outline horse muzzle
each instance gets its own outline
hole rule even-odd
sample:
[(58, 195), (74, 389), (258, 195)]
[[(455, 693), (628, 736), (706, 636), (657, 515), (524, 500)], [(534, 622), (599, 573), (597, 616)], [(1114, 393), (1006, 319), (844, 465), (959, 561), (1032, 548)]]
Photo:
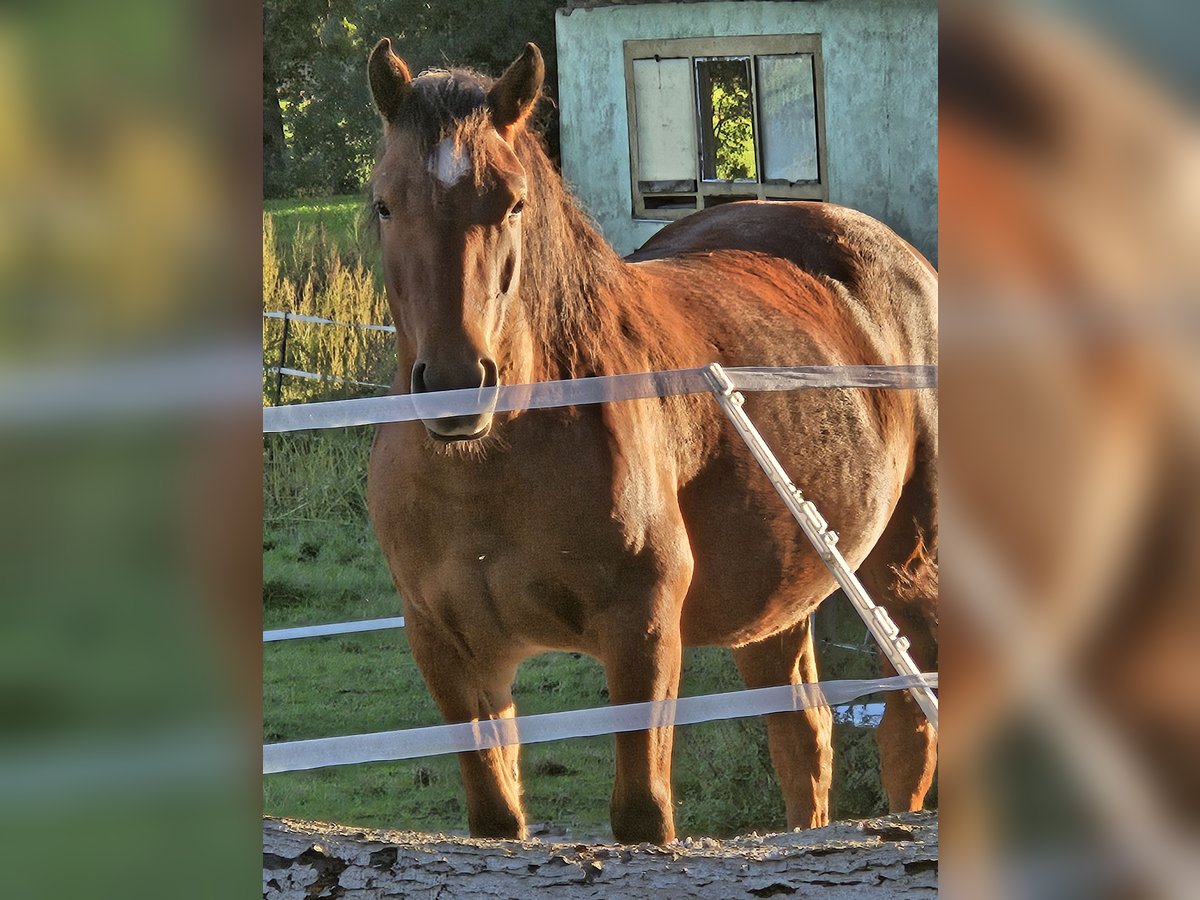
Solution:
[(493, 416), (489, 413), (477, 416), (458, 416), (422, 421), (430, 437), (435, 440), (448, 443), (457, 442), (468, 442), (481, 439), (490, 433)]
[[(421, 419), (430, 437), (443, 442), (464, 442), (478, 440), (486, 436), (491, 430), (498, 387), (498, 368), (492, 359), (482, 358), (473, 366), (466, 366), (455, 369), (434, 368), (427, 360), (419, 360), (412, 369), (411, 390), (413, 395), (428, 395), (420, 399), (418, 409), (427, 402), (431, 416)], [(472, 413), (441, 415), (436, 414), (463, 408), (473, 408)]]

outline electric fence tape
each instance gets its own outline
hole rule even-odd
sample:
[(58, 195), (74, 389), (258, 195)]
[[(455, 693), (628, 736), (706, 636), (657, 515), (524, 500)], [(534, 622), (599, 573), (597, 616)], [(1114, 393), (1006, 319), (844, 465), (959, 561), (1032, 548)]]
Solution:
[[(482, 413), (549, 408), (712, 392), (705, 368), (697, 368), (470, 389), (287, 405), (263, 408), (263, 432), (274, 433), (475, 415)], [(730, 368), (724, 370), (736, 390), (759, 392), (822, 388), (924, 389), (937, 387), (936, 365), (805, 366), (782, 368)]]
[(315, 324), (332, 325), (342, 327), (387, 333), (396, 333), (395, 326), (372, 324), (343, 322), (317, 316), (280, 311), (263, 311), (263, 318), (275, 319)]
[(864, 680), (844, 680), (774, 687), (656, 701), (383, 732), (268, 744), (263, 747), (263, 774), (386, 761), (482, 750), (506, 745), (527, 744), (755, 716), (845, 704), (869, 693), (937, 686), (937, 673)]
[(263, 631), (263, 643), (293, 640), (298, 639), (404, 628), (406, 620), (402, 617), (391, 617), (386, 618), (285, 628)]
[(362, 387), (378, 388), (387, 389), (389, 385), (370, 382), (365, 382), (343, 377), (310, 372), (289, 367), (273, 366), (264, 367), (264, 372), (272, 374), (281, 374), (289, 376), (338, 384), (349, 384)]

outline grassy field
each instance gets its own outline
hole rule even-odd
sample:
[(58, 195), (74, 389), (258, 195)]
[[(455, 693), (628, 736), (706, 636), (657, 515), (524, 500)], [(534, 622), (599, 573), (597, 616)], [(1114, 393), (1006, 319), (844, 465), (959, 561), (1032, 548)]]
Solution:
[(344, 195), (315, 199), (281, 199), (264, 201), (264, 210), (273, 220), (279, 250), (286, 252), (295, 242), (295, 234), (309, 230), (323, 229), (341, 247), (347, 250), (359, 249), (365, 235), (366, 228), (363, 218), (367, 199), (364, 195)]
[[(361, 493), (370, 433), (363, 430), (268, 437), (266, 451), (264, 550), (264, 628), (272, 628), (398, 615), (401, 605), (366, 519)], [(264, 742), (271, 742), (424, 726), (441, 721), (410, 656), (403, 630), (270, 644), (264, 647)], [(264, 808), (269, 813), (385, 827), (454, 831), (466, 828), (462, 790), (453, 756), (268, 776), (264, 783)], [(680, 833), (722, 835), (784, 826), (783, 809), (769, 761), (763, 725), (755, 719), (688, 726), (677, 731), (675, 777)], [(548, 821), (581, 835), (605, 836), (613, 766), (611, 737), (533, 745), (522, 751), (527, 805), (532, 821)], [(584, 655), (558, 653), (532, 659), (520, 668), (514, 694), (521, 713), (537, 713), (604, 705), (607, 695), (600, 665)], [(865, 730), (839, 726), (835, 799), (838, 816), (872, 815), (882, 810), (873, 740)], [(727, 651), (702, 648), (686, 652), (682, 694), (691, 695), (737, 689), (740, 685)], [(867, 674), (872, 666), (865, 658), (829, 647), (824, 657), (841, 678)], [(843, 637), (855, 641), (860, 635), (851, 622)]]
[[(272, 628), (398, 615), (402, 608), (367, 520), (364, 498), (366, 462), (371, 436), (369, 429), (264, 436), (263, 627)], [(441, 721), (410, 655), (403, 630), (264, 645), (264, 742), (274, 742), (433, 725)], [(263, 780), (266, 813), (393, 828), (463, 831), (467, 823), (456, 759), (438, 757), (268, 776)], [(683, 727), (677, 731), (674, 776), (680, 834), (725, 836), (747, 831), (784, 828), (784, 813), (769, 760), (763, 723), (750, 719)], [(267, 207), (264, 256), (274, 259), (276, 302), (286, 293), (280, 278), (295, 286), (310, 277), (316, 286), (308, 295), (312, 308), (329, 310), (337, 304), (350, 321), (378, 321), (380, 299), (352, 258), (358, 235), (347, 223), (357, 199), (335, 198), (328, 202), (273, 203)], [(521, 757), (527, 810), (532, 822), (548, 822), (581, 836), (606, 836), (613, 764), (611, 736), (528, 746)], [(605, 705), (607, 696), (600, 664), (584, 655), (557, 653), (529, 660), (519, 671), (514, 693), (520, 713), (538, 713)], [(884, 810), (873, 737), (865, 729), (837, 726), (834, 814), (841, 817), (875, 814)], [(688, 650), (681, 693), (685, 696), (737, 689), (741, 686), (727, 650)], [(874, 672), (871, 658), (832, 647), (823, 651), (824, 677), (863, 677)], [(321, 229), (322, 253), (308, 255), (279, 245), (280, 221), (303, 230)], [(850, 615), (833, 619), (833, 639), (859, 641), (864, 630)], [(319, 398), (296, 387), (283, 398), (287, 403)], [(315, 274), (295, 268), (304, 258), (322, 260)]]

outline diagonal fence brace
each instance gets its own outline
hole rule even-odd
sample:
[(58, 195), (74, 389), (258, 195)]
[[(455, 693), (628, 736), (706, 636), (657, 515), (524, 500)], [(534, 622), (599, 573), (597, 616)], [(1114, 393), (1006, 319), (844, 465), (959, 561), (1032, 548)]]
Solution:
[[(836, 546), (838, 537), (829, 527), (812, 502), (804, 498), (745, 411), (743, 397), (720, 364), (713, 363), (702, 369), (714, 396), (787, 507), (897, 672), (902, 675), (919, 676), (921, 672), (908, 652), (909, 641), (902, 636), (886, 611), (874, 603)], [(910, 688), (911, 694), (936, 731), (938, 727), (938, 699), (930, 687), (923, 685)]]

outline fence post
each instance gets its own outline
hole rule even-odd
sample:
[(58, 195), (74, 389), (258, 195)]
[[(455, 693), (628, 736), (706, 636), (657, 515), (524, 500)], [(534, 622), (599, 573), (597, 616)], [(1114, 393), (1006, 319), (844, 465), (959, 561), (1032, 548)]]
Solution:
[(285, 362), (290, 321), (288, 312), (284, 310), (283, 319), (283, 330), (280, 351), (277, 365), (275, 389), (274, 396), (274, 405), (278, 407), (281, 403), (281, 393), (283, 372), (282, 371)]

